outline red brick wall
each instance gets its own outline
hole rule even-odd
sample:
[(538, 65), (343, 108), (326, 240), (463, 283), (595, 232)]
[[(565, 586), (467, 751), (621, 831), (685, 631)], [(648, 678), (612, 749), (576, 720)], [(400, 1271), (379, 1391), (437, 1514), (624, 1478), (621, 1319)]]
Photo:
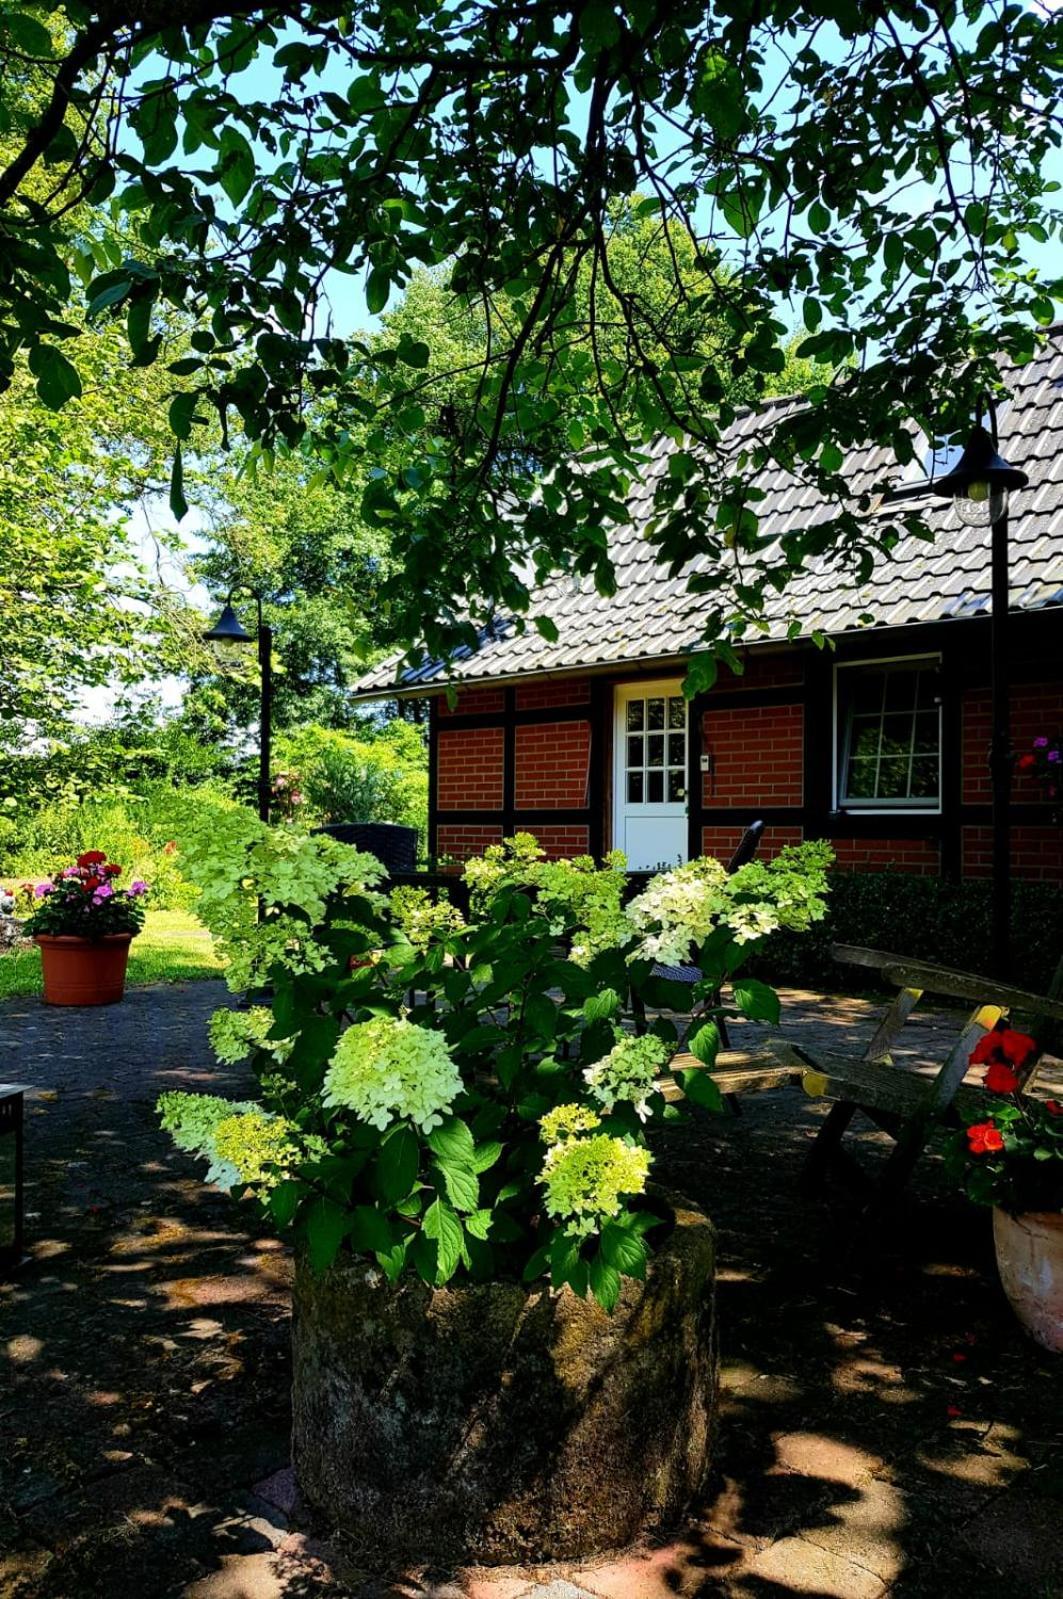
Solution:
[[(530, 831), (537, 839), (549, 858), (554, 859), (585, 854), (589, 852), (589, 832), (587, 827), (576, 825), (542, 825), (534, 824), (523, 830)], [(522, 830), (518, 819), (518, 830)]]
[[(988, 755), (991, 730), (990, 696), (988, 690), (967, 691), (963, 696), (962, 725), (963, 803), (991, 803), (991, 794)], [(1043, 735), (1052, 737), (1063, 731), (1063, 683), (1050, 684), (1013, 684), (1011, 697), (1012, 742), (1016, 753), (1021, 754), (1029, 750), (1035, 737)], [(1033, 776), (1016, 771), (1012, 799), (1017, 803), (1036, 803), (1044, 798), (1043, 786)]]
[(489, 844), (500, 842), (502, 837), (501, 827), (487, 824), (451, 824), (440, 822), (437, 831), (437, 855), (450, 856), (463, 860), (482, 853)]
[(475, 688), (461, 691), (458, 695), (455, 707), (451, 710), (445, 697), (439, 696), (438, 703), (439, 716), (443, 718), (454, 715), (478, 715), (499, 712), (504, 708), (504, 690), (500, 688)]
[(845, 837), (831, 840), (837, 859), (836, 863), (839, 870), (878, 871), (889, 869), (925, 875), (938, 875), (940, 868), (939, 843), (934, 839)]
[(587, 804), (591, 734), (590, 724), (580, 719), (553, 723), (540, 723), (518, 726), (515, 733), (515, 805), (517, 809), (579, 809)]
[[(732, 856), (739, 842), (744, 829), (737, 826), (711, 826), (702, 828), (702, 852), (706, 855), (717, 857), (726, 863)], [(803, 831), (800, 826), (773, 825), (765, 827), (755, 859), (773, 859), (785, 845), (799, 844), (802, 840)]]
[[(1013, 874), (1018, 878), (1036, 881), (1063, 882), (1063, 829), (1057, 825), (1036, 826), (1019, 824), (1012, 827), (1011, 852)], [(988, 826), (965, 826), (962, 830), (962, 873), (969, 877), (987, 877), (991, 871), (992, 829)]]
[(521, 710), (558, 706), (582, 705), (590, 702), (590, 684), (586, 678), (562, 680), (532, 680), (518, 685), (516, 691), (516, 709)]
[(758, 807), (800, 805), (803, 800), (803, 705), (754, 706), (706, 711), (703, 721), (703, 750), (713, 758), (714, 772), (702, 774), (703, 805), (707, 810), (715, 806), (749, 806), (752, 813)]
[(442, 730), (438, 736), (438, 775), (437, 804), (439, 811), (500, 809), (503, 803), (503, 732), (500, 727)]

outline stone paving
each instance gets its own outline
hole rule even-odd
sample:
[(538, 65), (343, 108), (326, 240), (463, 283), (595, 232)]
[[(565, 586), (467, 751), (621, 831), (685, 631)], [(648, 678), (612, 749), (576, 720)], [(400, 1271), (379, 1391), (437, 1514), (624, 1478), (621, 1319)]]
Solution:
[[(867, 1235), (846, 1192), (802, 1200), (797, 1177), (823, 1108), (791, 1089), (744, 1101), (741, 1117), (708, 1119), (658, 1138), (658, 1174), (708, 1208), (719, 1228), (722, 1392), (715, 1471), (704, 1500), (674, 1542), (562, 1569), (371, 1574), (302, 1512), (287, 1465), (289, 1265), (285, 1252), (250, 1213), (202, 1186), (157, 1130), (151, 1106), (163, 1087), (247, 1089), (243, 1076), (211, 1065), (204, 1022), (225, 991), (211, 983), (132, 991), (120, 1008), (56, 1012), (27, 999), (0, 1006), (0, 1078), (33, 1082), (28, 1118), (30, 1263), (0, 1290), (0, 1599), (356, 1599), (753, 1599), (792, 1594), (859, 1599), (1006, 1594), (1009, 1599), (1063, 1599), (1063, 1365), (1022, 1337), (995, 1285), (987, 1216), (955, 1199), (930, 1159), (891, 1228)], [(783, 1029), (798, 1042), (852, 1046), (871, 1031), (875, 1008), (863, 1001), (787, 993)], [(910, 1025), (914, 1056), (938, 1054), (955, 1019), (917, 1012)], [(861, 1158), (881, 1159), (881, 1138), (866, 1129)]]

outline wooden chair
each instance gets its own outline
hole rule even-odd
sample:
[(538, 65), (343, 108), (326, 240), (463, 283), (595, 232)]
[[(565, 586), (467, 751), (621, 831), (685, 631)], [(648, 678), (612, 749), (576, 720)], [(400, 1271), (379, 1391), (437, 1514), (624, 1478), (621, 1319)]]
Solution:
[[(897, 992), (863, 1055), (800, 1050), (808, 1063), (801, 1079), (806, 1093), (833, 1101), (808, 1158), (805, 1185), (814, 1192), (832, 1169), (866, 1187), (867, 1179), (842, 1146), (843, 1137), (857, 1111), (861, 1111), (896, 1140), (877, 1185), (880, 1199), (893, 1198), (902, 1190), (936, 1126), (967, 1126), (985, 1115), (987, 1094), (981, 1085), (964, 1084), (974, 1046), (1001, 1018), (1016, 1010), (1038, 1019), (1032, 1030), (1043, 1051), (1019, 1074), (1024, 1089), (1032, 1086), (1054, 1023), (1063, 1022), (1063, 961), (1046, 997), (985, 978), (888, 953), (851, 946), (834, 946), (832, 952), (837, 960), (873, 971)], [(896, 1066), (890, 1052), (923, 992), (975, 1002), (944, 1062), (932, 1076)]]

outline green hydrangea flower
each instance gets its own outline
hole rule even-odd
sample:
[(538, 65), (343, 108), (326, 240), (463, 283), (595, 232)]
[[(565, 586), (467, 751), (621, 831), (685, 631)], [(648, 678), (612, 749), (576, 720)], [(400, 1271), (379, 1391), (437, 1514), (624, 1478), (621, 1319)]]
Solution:
[(260, 1109), (254, 1109), (226, 1117), (213, 1130), (213, 1152), (216, 1161), (235, 1170), (239, 1184), (251, 1186), (272, 1187), (279, 1181), (283, 1170), (298, 1157), (298, 1150), (291, 1137), (291, 1128), (287, 1122)]
[(405, 885), (394, 890), (390, 896), (391, 911), (396, 923), (414, 947), (423, 954), (432, 943), (462, 931), (466, 924), (461, 912), (449, 900), (443, 899), (433, 902), (427, 890)]
[(592, 1131), (601, 1125), (601, 1119), (592, 1109), (573, 1103), (566, 1103), (555, 1107), (540, 1119), (541, 1137), (546, 1143), (553, 1144), (586, 1131)]
[(608, 1113), (620, 1101), (631, 1102), (642, 1121), (649, 1115), (648, 1097), (655, 1089), (659, 1075), (670, 1057), (669, 1047), (653, 1033), (644, 1036), (622, 1035), (608, 1054), (584, 1070), (583, 1075), (592, 1095)]
[(323, 1104), (351, 1111), (381, 1131), (397, 1120), (409, 1120), (425, 1134), (440, 1124), (464, 1086), (443, 1034), (400, 1019), (380, 1017), (351, 1026), (342, 1034), (325, 1077)]
[(652, 1159), (649, 1151), (607, 1134), (599, 1134), (590, 1138), (571, 1138), (552, 1146), (547, 1152), (541, 1176), (545, 1191), (545, 1208), (548, 1214), (564, 1223), (566, 1232), (574, 1236), (586, 1236), (599, 1230), (603, 1223), (619, 1214), (623, 1197), (643, 1193)]
[(162, 1129), (168, 1133), (177, 1147), (185, 1152), (197, 1155), (209, 1154), (212, 1150), (214, 1131), (220, 1122), (237, 1114), (255, 1112), (261, 1108), (254, 1102), (234, 1102), (212, 1095), (172, 1091), (160, 1095), (156, 1106)]
[(292, 1045), (289, 1040), (270, 1040), (267, 1036), (275, 1021), (271, 1010), (263, 1006), (257, 1006), (245, 1011), (234, 1010), (224, 1007), (214, 1012), (209, 1021), (208, 1028), (212, 1048), (219, 1062), (235, 1065), (249, 1058), (254, 1051), (260, 1049), (269, 1051), (277, 1061), (283, 1061), (290, 1052)]

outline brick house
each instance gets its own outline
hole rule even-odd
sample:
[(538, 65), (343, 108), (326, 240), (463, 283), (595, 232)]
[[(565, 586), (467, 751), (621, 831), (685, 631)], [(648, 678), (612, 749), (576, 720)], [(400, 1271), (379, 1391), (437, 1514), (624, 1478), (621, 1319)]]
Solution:
[[(363, 678), (357, 697), (430, 696), (430, 855), (463, 858), (519, 829), (532, 830), (552, 856), (624, 848), (634, 870), (704, 852), (727, 856), (750, 819), (764, 818), (766, 854), (802, 837), (829, 837), (843, 868), (975, 876), (989, 873), (990, 828), (988, 651), (989, 533), (961, 526), (951, 504), (929, 494), (929, 447), (901, 480), (903, 495), (919, 500), (936, 542), (903, 541), (861, 588), (824, 557), (770, 604), (767, 635), (744, 650), (744, 675), (722, 671), (714, 689), (686, 703), (679, 687), (708, 602), (654, 562), (642, 537), (651, 497), (645, 484), (631, 495), (629, 523), (610, 535), (619, 592), (602, 600), (587, 580), (556, 579), (537, 595), (533, 613), (553, 618), (559, 640), (496, 625), (475, 653), (402, 671), (388, 661)], [(1014, 746), (1020, 752), (1038, 735), (1063, 731), (1063, 328), (1035, 361), (1018, 373), (999, 416), (1003, 452), (1031, 478), (1012, 506), (1009, 647)], [(1063, 882), (1063, 833), (1037, 780), (1019, 771), (1013, 789), (1013, 865), (1018, 877)], [(813, 491), (774, 465), (762, 473), (761, 529), (779, 536), (828, 514)], [(854, 492), (889, 469), (886, 454), (870, 449), (852, 463)], [(738, 419), (727, 443), (747, 445), (771, 408)], [(449, 681), (460, 689), (453, 708), (443, 694)], [(812, 643), (816, 632), (830, 636), (832, 650)], [(665, 469), (666, 446), (652, 469)]]

